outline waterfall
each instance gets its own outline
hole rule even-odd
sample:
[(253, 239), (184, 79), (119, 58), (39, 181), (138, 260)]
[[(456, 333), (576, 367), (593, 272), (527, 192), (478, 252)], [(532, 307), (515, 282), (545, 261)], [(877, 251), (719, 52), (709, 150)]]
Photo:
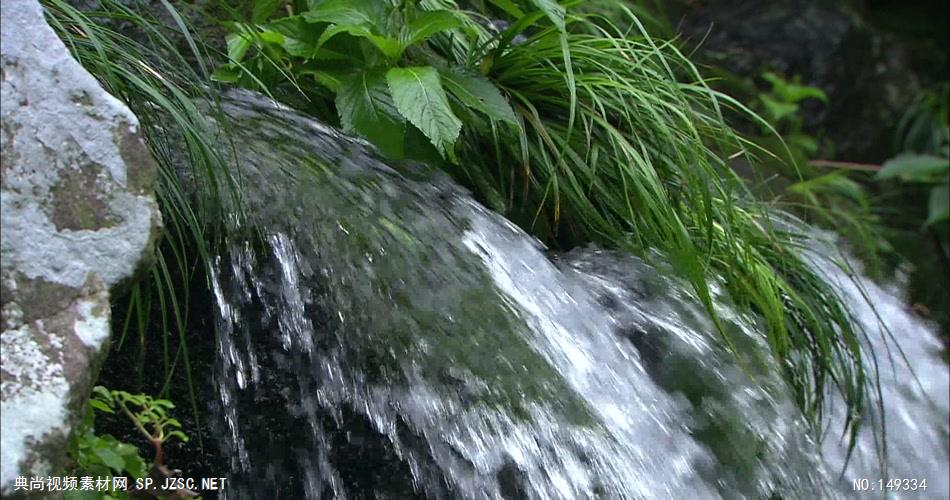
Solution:
[[(843, 476), (847, 445), (839, 440), (844, 406), (831, 400), (828, 436), (815, 435), (796, 407), (763, 338), (759, 319), (738, 313), (714, 284), (717, 311), (743, 361), (724, 349), (705, 309), (659, 253), (642, 258), (587, 247), (552, 257), (531, 237), (481, 206), (442, 175), (418, 165), (388, 166), (364, 143), (249, 93), (237, 93), (223, 103), (248, 220), (233, 224), (231, 246), (212, 263), (219, 352), (213, 381), (220, 395), (210, 414), (231, 467), (227, 498), (770, 498), (830, 498), (852, 495), (852, 479), (878, 479), (878, 450), (869, 426), (860, 437)], [(912, 317), (895, 293), (849, 275), (818, 255), (814, 260), (835, 283), (869, 333), (867, 342), (879, 356), (891, 477), (928, 479), (927, 496), (948, 496), (948, 374), (931, 327)], [(918, 385), (901, 359), (883, 359), (899, 345), (917, 373)], [(890, 329), (883, 332), (865, 293)]]

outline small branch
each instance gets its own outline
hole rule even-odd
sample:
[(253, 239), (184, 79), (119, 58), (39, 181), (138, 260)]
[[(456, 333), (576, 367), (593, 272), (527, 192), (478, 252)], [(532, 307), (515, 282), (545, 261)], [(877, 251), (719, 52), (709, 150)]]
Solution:
[(148, 432), (126, 405), (124, 400), (119, 396), (116, 400), (120, 408), (123, 412), (133, 423), (139, 432), (146, 437), (148, 441), (152, 444), (155, 450), (155, 463), (162, 467), (164, 459), (162, 445), (164, 440), (163, 437), (163, 433), (160, 428), (156, 425), (159, 431), (159, 435), (157, 437)]
[(142, 425), (131, 411), (127, 407), (124, 400), (120, 397), (116, 398), (120, 408), (133, 423), (138, 430), (151, 442), (155, 440), (155, 439)]

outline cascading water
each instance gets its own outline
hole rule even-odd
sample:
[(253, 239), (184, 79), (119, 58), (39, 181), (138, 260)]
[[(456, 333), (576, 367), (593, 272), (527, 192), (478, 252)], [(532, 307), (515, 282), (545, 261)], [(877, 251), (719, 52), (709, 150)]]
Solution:
[[(533, 239), (478, 205), (440, 175), (409, 165), (400, 174), (377, 159), (366, 145), (256, 97), (241, 93), (224, 103), (248, 218), (231, 229), (234, 236), (246, 230), (214, 264), (219, 356), (214, 382), (221, 394), (212, 416), (231, 467), (227, 498), (769, 498), (830, 498), (851, 493), (851, 477), (878, 478), (876, 451), (869, 431), (861, 436), (844, 479), (837, 478), (848, 450), (831, 437), (820, 448), (791, 399), (754, 319), (736, 313), (720, 295), (718, 310), (747, 362), (742, 368), (719, 344), (713, 326), (689, 289), (664, 268), (659, 254), (649, 261), (589, 248), (549, 259)], [(923, 387), (911, 384), (906, 365), (894, 362), (895, 377), (882, 377), (893, 474), (928, 479), (927, 496), (947, 496), (947, 367), (936, 356), (931, 330), (909, 316), (894, 296), (864, 282), (897, 342), (912, 361)], [(877, 332), (878, 324), (853, 283), (837, 268), (826, 266), (861, 321)], [(886, 352), (880, 338), (872, 334), (868, 340), (877, 353)]]

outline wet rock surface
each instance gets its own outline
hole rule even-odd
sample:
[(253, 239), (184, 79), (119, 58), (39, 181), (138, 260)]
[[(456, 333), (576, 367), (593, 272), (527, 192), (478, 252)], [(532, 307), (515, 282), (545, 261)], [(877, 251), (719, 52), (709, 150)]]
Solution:
[(2, 452), (0, 489), (5, 497), (12, 494), (17, 476), (62, 475), (68, 437), (81, 414), (107, 349), (110, 332), (109, 290), (132, 276), (154, 244), (161, 219), (151, 192), (156, 167), (138, 132), (138, 119), (120, 102), (106, 92), (74, 59), (44, 20), (41, 6), (34, 0), (4, 0), (2, 15), (2, 114), (2, 194), (2, 244), (2, 404)]

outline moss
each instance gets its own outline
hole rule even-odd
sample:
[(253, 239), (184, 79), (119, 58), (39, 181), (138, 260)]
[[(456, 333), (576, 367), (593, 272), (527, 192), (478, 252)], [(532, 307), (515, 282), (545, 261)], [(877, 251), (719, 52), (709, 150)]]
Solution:
[[(23, 312), (19, 323), (27, 324), (37, 320), (50, 317), (61, 312), (65, 304), (71, 303), (84, 294), (83, 289), (71, 287), (47, 281), (41, 278), (31, 279), (17, 273), (8, 279), (4, 279), (2, 289), (2, 306), (5, 310), (11, 303), (18, 303)], [(8, 318), (4, 317), (3, 331), (16, 326), (7, 324)]]
[(129, 123), (122, 123), (118, 128), (117, 136), (115, 141), (118, 146), (120, 155), (127, 167), (127, 189), (140, 194), (151, 195), (154, 191), (158, 170), (157, 165), (141, 136)]
[(101, 190), (99, 184), (103, 171), (103, 166), (94, 163), (90, 163), (78, 168), (68, 168), (61, 171), (58, 181), (51, 190), (51, 212), (50, 217), (58, 231), (67, 230), (94, 230), (116, 226), (120, 222), (111, 211), (107, 202), (98, 194)]

